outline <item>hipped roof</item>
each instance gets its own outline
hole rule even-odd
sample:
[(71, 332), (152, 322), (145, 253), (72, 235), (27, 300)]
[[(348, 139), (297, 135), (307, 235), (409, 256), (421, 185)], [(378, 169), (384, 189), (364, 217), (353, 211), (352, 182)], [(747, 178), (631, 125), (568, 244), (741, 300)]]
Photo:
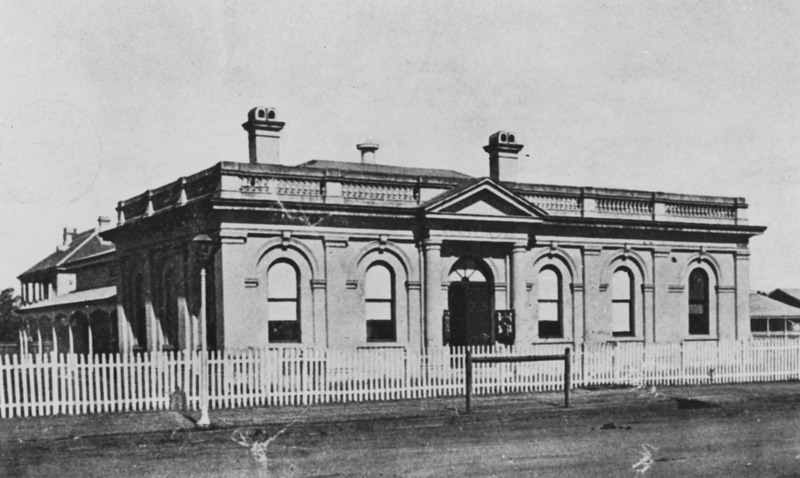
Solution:
[(98, 229), (90, 229), (74, 235), (68, 246), (64, 248), (59, 248), (54, 252), (18, 276), (20, 280), (26, 276), (62, 267), (89, 257), (114, 250), (114, 245), (104, 241), (98, 236)]
[(793, 307), (763, 295), (756, 293), (750, 293), (750, 314), (751, 318), (793, 318), (800, 319), (800, 308)]

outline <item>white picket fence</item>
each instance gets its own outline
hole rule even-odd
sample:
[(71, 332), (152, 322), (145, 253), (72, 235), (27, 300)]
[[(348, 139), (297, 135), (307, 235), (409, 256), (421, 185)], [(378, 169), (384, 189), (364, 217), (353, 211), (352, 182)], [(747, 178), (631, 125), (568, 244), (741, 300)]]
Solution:
[[(404, 348), (375, 348), (339, 350), (322, 350), (306, 348), (279, 348), (209, 353), (209, 391), (211, 408), (222, 408), (388, 400), (463, 395), (465, 377), (465, 348), (444, 349), (424, 354), (410, 352)], [(169, 409), (172, 392), (182, 390), (191, 409), (199, 408), (200, 355), (196, 352), (156, 352), (140, 354), (84, 355), (54, 353), (0, 356), (0, 418), (65, 414), (84, 414)], [(792, 380), (800, 379), (800, 339), (778, 338), (735, 342), (688, 342), (681, 344), (605, 343), (579, 345), (572, 353), (572, 383), (574, 387), (613, 385), (666, 385)], [(474, 365), (474, 394), (499, 394), (563, 389), (563, 362), (528, 362)], [(549, 355), (564, 353), (564, 345), (540, 345), (525, 347), (471, 347), (474, 356)]]

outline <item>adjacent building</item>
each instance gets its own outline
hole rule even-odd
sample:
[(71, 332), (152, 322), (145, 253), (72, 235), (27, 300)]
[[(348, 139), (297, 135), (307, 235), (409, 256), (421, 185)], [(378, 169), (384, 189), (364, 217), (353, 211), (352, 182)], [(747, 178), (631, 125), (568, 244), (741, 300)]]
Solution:
[(102, 239), (99, 233), (109, 225), (109, 218), (99, 217), (97, 227), (79, 233), (73, 228), (64, 228), (62, 240), (53, 253), (37, 263), (19, 276), (22, 304), (19, 313), (27, 324), (26, 332), (34, 347), (43, 351), (55, 349), (61, 352), (96, 353), (117, 352), (119, 348), (116, 309), (116, 259), (114, 245)]
[(768, 297), (793, 307), (800, 307), (800, 289), (790, 288), (778, 288), (767, 294)]
[(756, 337), (772, 336), (785, 337), (790, 336), (795, 337), (800, 336), (800, 308), (789, 305), (781, 301), (771, 298), (774, 292), (767, 295), (760, 293), (751, 293), (750, 300), (751, 332)]

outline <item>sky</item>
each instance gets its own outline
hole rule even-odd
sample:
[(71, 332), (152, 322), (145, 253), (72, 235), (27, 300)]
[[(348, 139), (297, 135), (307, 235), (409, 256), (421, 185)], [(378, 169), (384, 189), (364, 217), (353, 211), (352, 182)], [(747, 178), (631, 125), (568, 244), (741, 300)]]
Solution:
[(750, 224), (768, 226), (766, 233), (751, 240), (751, 286), (755, 291), (800, 286), (800, 33), (800, 2), (589, 1), (539, 2), (440, 1), (138, 2), (88, 1), (0, 2), (0, 230), (0, 288), (19, 287), (16, 276), (55, 250), (65, 226), (83, 230), (95, 227), (97, 216), (112, 216), (117, 202), (223, 161), (248, 161), (246, 132), (240, 127), (252, 106), (273, 106), (286, 125), (281, 137), (281, 158), (288, 166), (314, 159), (359, 161), (356, 144), (369, 140), (379, 143), (378, 163), (454, 169), (475, 176), (488, 176), (488, 159), (482, 148), (491, 132), (511, 130), (523, 145), (519, 180), (527, 182), (746, 197)]

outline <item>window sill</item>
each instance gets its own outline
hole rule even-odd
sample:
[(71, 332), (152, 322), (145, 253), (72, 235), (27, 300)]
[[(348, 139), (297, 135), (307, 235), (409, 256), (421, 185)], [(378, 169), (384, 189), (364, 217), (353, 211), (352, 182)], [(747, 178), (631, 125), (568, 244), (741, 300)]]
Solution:
[(616, 344), (617, 343), (645, 343), (645, 340), (643, 338), (634, 336), (615, 336), (611, 339), (606, 341), (606, 343)]
[(687, 336), (689, 337), (684, 337), (683, 341), (686, 342), (694, 342), (715, 341), (719, 341), (718, 337), (714, 336)]
[(644, 342), (644, 338), (633, 334), (612, 334), (612, 339), (609, 340), (609, 342)]
[(755, 332), (751, 331), (751, 335), (754, 337), (776, 337), (780, 338), (785, 337), (800, 337), (800, 332)]
[(369, 342), (369, 343), (357, 345), (356, 348), (358, 350), (381, 349), (406, 349), (406, 345), (401, 343), (393, 342)]
[(537, 338), (531, 343), (532, 345), (551, 344), (572, 344), (574, 340), (570, 337), (565, 337), (557, 338)]

